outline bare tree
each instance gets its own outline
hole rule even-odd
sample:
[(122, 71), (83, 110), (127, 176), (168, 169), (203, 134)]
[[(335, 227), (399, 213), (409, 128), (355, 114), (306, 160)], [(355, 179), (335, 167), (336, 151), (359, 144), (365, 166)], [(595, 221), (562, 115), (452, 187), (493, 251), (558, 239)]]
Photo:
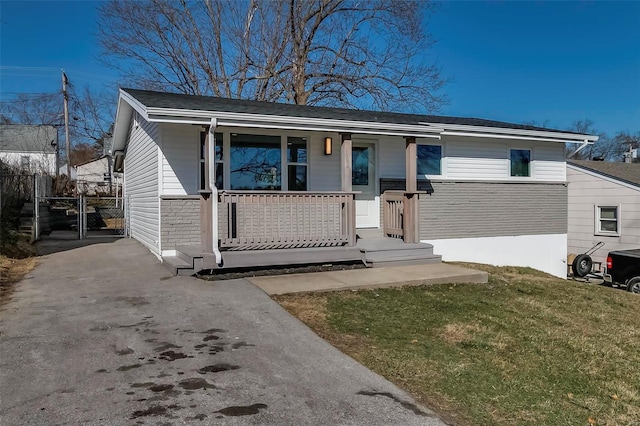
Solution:
[[(606, 133), (598, 131), (595, 127), (593, 121), (589, 119), (580, 120), (574, 121), (570, 130), (579, 133), (599, 136), (599, 140), (572, 156), (571, 159), (584, 160), (600, 159), (606, 161), (623, 161), (624, 157), (624, 152), (629, 149), (629, 145), (633, 146), (640, 142), (640, 132), (633, 133), (625, 132), (618, 132), (614, 137), (609, 137)], [(571, 144), (566, 147), (567, 156), (575, 151), (575, 145)]]
[(384, 110), (397, 109), (419, 111), (436, 111), (446, 100), (439, 92), (444, 83), (439, 68), (429, 61), (428, 53), (433, 41), (425, 28), (425, 18), (433, 9), (431, 2), (408, 0), (235, 0), (174, 1), (170, 0), (112, 0), (102, 5), (98, 34), (105, 62), (122, 71), (126, 80), (139, 87), (191, 94), (285, 102), (308, 105), (354, 106)]

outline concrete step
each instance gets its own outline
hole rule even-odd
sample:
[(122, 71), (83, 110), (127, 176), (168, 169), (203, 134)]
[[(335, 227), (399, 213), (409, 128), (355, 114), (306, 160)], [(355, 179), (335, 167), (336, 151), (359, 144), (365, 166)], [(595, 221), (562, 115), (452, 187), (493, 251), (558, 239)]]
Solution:
[(408, 251), (403, 251), (367, 252), (362, 255), (366, 261), (377, 261), (379, 262), (384, 261), (407, 260), (414, 260), (424, 258), (431, 258), (435, 256), (437, 257), (439, 256), (433, 254), (430, 250), (406, 250)]
[(31, 224), (29, 225), (20, 225), (19, 227), (19, 231), (30, 232), (32, 231), (33, 225)]
[(227, 269), (257, 267), (321, 264), (348, 262), (363, 262), (362, 253), (357, 249), (353, 247), (319, 247), (317, 248), (293, 249), (276, 249), (241, 251), (226, 251), (222, 252), (222, 256), (223, 264), (220, 266), (216, 265), (214, 255), (210, 253), (203, 254), (203, 264), (206, 269)]
[(166, 256), (162, 258), (163, 264), (172, 274), (182, 276), (189, 276), (194, 274), (198, 271), (195, 271), (192, 264), (188, 263), (181, 259), (176, 256)]
[(377, 268), (384, 267), (402, 266), (419, 265), (439, 264), (442, 260), (441, 256), (437, 255), (429, 255), (431, 256), (409, 257), (402, 259), (402, 258), (366, 261), (367, 267)]

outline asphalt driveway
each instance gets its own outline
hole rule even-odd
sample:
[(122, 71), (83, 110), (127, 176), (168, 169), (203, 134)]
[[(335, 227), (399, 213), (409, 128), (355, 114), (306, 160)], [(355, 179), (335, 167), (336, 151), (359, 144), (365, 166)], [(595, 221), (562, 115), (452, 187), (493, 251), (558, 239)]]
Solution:
[(18, 286), (11, 302), (0, 308), (0, 425), (34, 424), (262, 424), (289, 425), (444, 425), (428, 410), (419, 406), (404, 392), (333, 348), (275, 303), (265, 293), (245, 280), (212, 282), (170, 276), (154, 256), (133, 240), (123, 239), (51, 253), (39, 259), (39, 266)]

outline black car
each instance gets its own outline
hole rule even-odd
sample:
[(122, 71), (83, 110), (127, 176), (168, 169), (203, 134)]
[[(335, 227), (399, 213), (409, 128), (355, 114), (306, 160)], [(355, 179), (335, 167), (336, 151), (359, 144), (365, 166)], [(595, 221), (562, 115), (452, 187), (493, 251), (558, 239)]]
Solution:
[(640, 249), (633, 249), (629, 250), (621, 250), (609, 252), (607, 257), (606, 268), (604, 279), (606, 283), (627, 287), (628, 291), (638, 294), (640, 294)]

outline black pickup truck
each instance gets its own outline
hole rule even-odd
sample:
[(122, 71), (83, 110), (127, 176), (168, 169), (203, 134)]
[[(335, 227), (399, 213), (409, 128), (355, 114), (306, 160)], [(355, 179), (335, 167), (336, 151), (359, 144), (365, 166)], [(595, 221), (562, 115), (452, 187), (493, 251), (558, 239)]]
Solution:
[(614, 284), (627, 287), (628, 291), (638, 294), (640, 294), (640, 249), (632, 249), (630, 250), (622, 250), (609, 252), (607, 259), (604, 277), (605, 282), (609, 284)]

